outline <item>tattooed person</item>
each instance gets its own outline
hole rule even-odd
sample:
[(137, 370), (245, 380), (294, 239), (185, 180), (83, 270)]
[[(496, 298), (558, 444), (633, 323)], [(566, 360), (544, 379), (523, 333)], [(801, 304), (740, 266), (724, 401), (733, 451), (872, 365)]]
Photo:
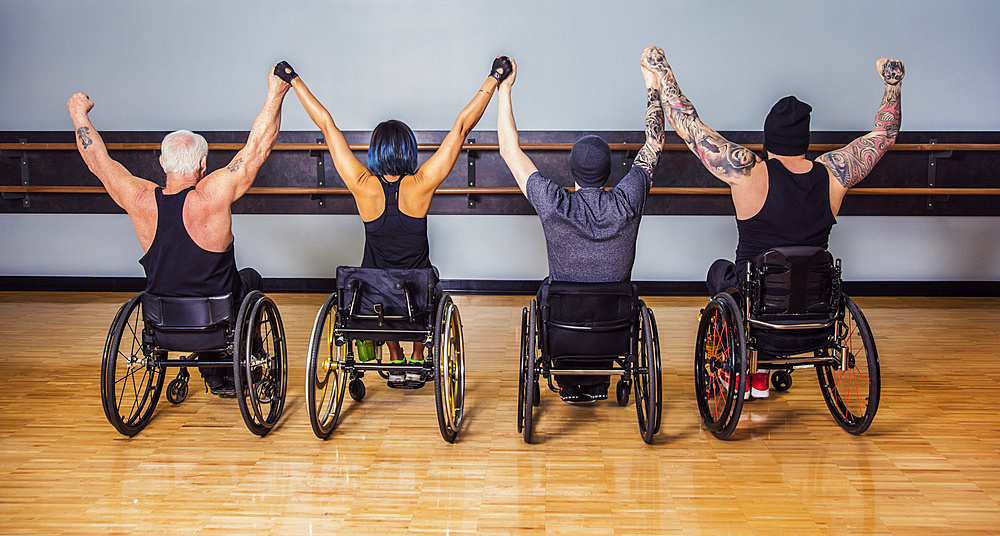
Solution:
[[(99, 178), (114, 201), (128, 213), (145, 254), (139, 261), (147, 274), (146, 292), (163, 296), (216, 296), (232, 293), (237, 305), (246, 292), (260, 289), (262, 276), (250, 267), (237, 271), (234, 257), (231, 204), (244, 195), (254, 182), (257, 172), (268, 157), (279, 131), (281, 102), (290, 86), (272, 73), (268, 78), (268, 92), (264, 107), (255, 120), (245, 145), (226, 167), (206, 174), (207, 144), (203, 136), (184, 130), (169, 133), (162, 141), (160, 163), (166, 175), (166, 187), (160, 187), (154, 182), (134, 176), (123, 166), (109, 156), (105, 144), (87, 115), (94, 106), (87, 95), (78, 92), (69, 99), (67, 107), (76, 131), (78, 149), (90, 171)], [(212, 393), (218, 396), (235, 397), (231, 368), (202, 368), (201, 372)]]
[[(500, 85), (498, 109), (498, 136), (501, 154), (521, 190), (540, 217), (546, 242), (550, 280), (577, 282), (617, 282), (630, 280), (640, 219), (662, 145), (664, 121), (660, 103), (658, 79), (653, 72), (641, 69), (647, 90), (645, 124), (646, 140), (630, 171), (610, 191), (603, 188), (609, 178), (611, 169), (611, 152), (608, 143), (596, 136), (586, 136), (577, 141), (572, 148), (569, 165), (576, 189), (569, 191), (543, 176), (520, 147), (511, 105), (511, 91), (516, 75), (516, 63), (513, 74)], [(606, 398), (610, 380), (609, 376), (567, 376), (556, 377), (562, 399), (570, 403), (590, 403)], [(590, 367), (610, 368), (610, 362), (603, 364), (587, 361)], [(565, 361), (564, 366), (574, 368), (588, 365)]]
[[(876, 69), (885, 84), (882, 102), (876, 114), (873, 130), (842, 148), (824, 154), (812, 161), (805, 158), (810, 139), (809, 126), (811, 107), (792, 96), (781, 99), (771, 109), (764, 122), (764, 149), (768, 158), (764, 161), (747, 149), (724, 138), (703, 124), (693, 106), (682, 93), (661, 49), (651, 46), (652, 52), (643, 66), (656, 73), (660, 81), (661, 97), (666, 116), (677, 133), (712, 174), (729, 185), (736, 212), (739, 238), (735, 263), (719, 259), (709, 269), (707, 281), (711, 296), (729, 287), (737, 288), (737, 282), (744, 279), (746, 262), (773, 247), (796, 245), (827, 247), (830, 232), (848, 189), (866, 177), (885, 152), (894, 144), (901, 124), (900, 90), (905, 68), (900, 60), (881, 58), (876, 62)], [(754, 397), (768, 396), (766, 373), (754, 373), (750, 393)]]
[[(498, 56), (494, 60), (489, 74), (473, 98), (462, 110), (437, 150), (422, 165), (418, 165), (417, 143), (412, 130), (403, 122), (396, 120), (385, 121), (376, 126), (371, 136), (367, 167), (355, 158), (344, 136), (329, 113), (287, 62), (282, 62), (278, 74), (291, 84), (306, 112), (323, 133), (337, 172), (353, 196), (365, 228), (365, 248), (361, 267), (414, 269), (431, 267), (427, 231), (427, 215), (435, 190), (448, 177), (460, 153), (464, 141), (481, 117), (499, 83), (512, 73), (507, 56)], [(418, 388), (424, 386), (419, 372), (394, 372), (389, 373), (388, 385), (395, 388)], [(386, 343), (390, 353), (390, 363), (406, 362), (398, 342), (391, 341)], [(415, 341), (409, 362), (422, 364), (424, 360), (424, 344)]]

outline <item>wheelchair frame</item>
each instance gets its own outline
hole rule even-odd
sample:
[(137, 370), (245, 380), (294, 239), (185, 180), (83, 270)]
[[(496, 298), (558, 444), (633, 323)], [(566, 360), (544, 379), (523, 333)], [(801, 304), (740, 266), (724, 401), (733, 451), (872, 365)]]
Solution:
[[(644, 303), (633, 295), (634, 311), (634, 320), (611, 326), (605, 326), (596, 329), (556, 322), (543, 317), (535, 298), (531, 300), (528, 307), (522, 309), (522, 319), (519, 367), (519, 387), (517, 428), (526, 443), (531, 443), (533, 428), (533, 409), (540, 405), (539, 377), (545, 377), (550, 391), (558, 393), (559, 389), (552, 385), (553, 376), (564, 374), (573, 375), (621, 375), (615, 389), (617, 405), (624, 407), (628, 402), (630, 388), (634, 388), (637, 416), (640, 434), (645, 442), (651, 444), (660, 427), (662, 404), (660, 352), (654, 314)], [(569, 369), (555, 367), (548, 348), (548, 325), (576, 331), (609, 331), (630, 326), (630, 355), (612, 357), (612, 367), (608, 369)]]
[[(306, 374), (307, 405), (312, 429), (318, 438), (327, 439), (339, 423), (345, 389), (356, 402), (361, 402), (366, 394), (363, 379), (365, 372), (377, 372), (386, 379), (389, 372), (418, 372), (422, 381), (433, 380), (439, 429), (444, 440), (450, 443), (456, 441), (464, 415), (464, 393), (465, 377), (464, 342), (459, 309), (448, 293), (440, 293), (430, 314), (415, 312), (408, 287), (402, 285), (396, 288), (405, 294), (407, 315), (387, 315), (378, 308), (376, 316), (355, 313), (359, 292), (354, 287), (352, 300), (346, 311), (348, 318), (340, 316), (339, 290), (329, 295), (317, 314), (310, 340)], [(384, 342), (393, 340), (422, 342), (428, 352), (423, 364), (398, 364), (382, 362), (381, 347)], [(345, 327), (345, 323), (353, 319), (376, 320), (380, 325), (388, 320), (417, 322), (419, 316), (427, 316), (422, 329), (354, 329)], [(369, 340), (376, 344), (376, 358), (367, 363), (355, 358), (354, 341)]]
[[(836, 303), (829, 320), (817, 322), (783, 323), (768, 322), (746, 313), (754, 311), (754, 300), (760, 297), (760, 274), (749, 261), (744, 282), (745, 294), (740, 304), (737, 300), (738, 291), (731, 288), (717, 294), (701, 311), (695, 351), (695, 388), (702, 420), (714, 436), (725, 440), (734, 432), (740, 418), (749, 375), (759, 369), (773, 370), (770, 380), (777, 391), (786, 391), (792, 385), (791, 373), (794, 368), (810, 366), (815, 368), (823, 396), (834, 420), (845, 430), (856, 435), (867, 431), (877, 411), (880, 395), (880, 372), (876, 346), (866, 319), (852, 299), (842, 292), (841, 266), (838, 258), (832, 267), (831, 294)], [(825, 340), (797, 353), (760, 356), (757, 344), (758, 329), (783, 330), (830, 330)], [(777, 247), (767, 253), (783, 250)]]
[[(109, 330), (102, 359), (101, 380), (102, 405), (107, 419), (119, 433), (131, 437), (143, 429), (151, 420), (162, 389), (167, 367), (180, 368), (177, 376), (168, 384), (167, 397), (172, 404), (179, 404), (187, 397), (189, 377), (187, 367), (212, 368), (233, 367), (238, 406), (247, 428), (257, 436), (264, 436), (275, 426), (283, 410), (287, 384), (287, 349), (282, 322), (277, 308), (272, 300), (259, 291), (252, 291), (244, 297), (234, 321), (231, 309), (223, 322), (207, 326), (156, 326), (144, 316), (142, 301), (145, 292), (138, 293), (120, 307)], [(159, 345), (156, 341), (157, 332), (191, 333), (206, 332), (216, 329), (225, 329), (225, 346), (192, 352), (186, 349)], [(196, 301), (209, 307), (209, 300), (229, 299), (225, 297), (201, 298), (165, 298), (175, 300), (188, 300), (193, 308)], [(194, 359), (196, 353), (215, 354), (220, 357), (215, 360)], [(170, 352), (190, 354), (170, 360)]]

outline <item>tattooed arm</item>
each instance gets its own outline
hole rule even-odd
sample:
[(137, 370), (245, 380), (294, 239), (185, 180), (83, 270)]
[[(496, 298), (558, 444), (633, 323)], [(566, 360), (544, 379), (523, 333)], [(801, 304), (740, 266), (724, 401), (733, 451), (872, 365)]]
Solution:
[(643, 67), (642, 72), (647, 91), (647, 108), (645, 120), (646, 141), (635, 160), (635, 165), (645, 169), (650, 178), (651, 184), (653, 175), (662, 147), (664, 136), (664, 116), (660, 100), (659, 79), (653, 71)]
[(94, 105), (84, 93), (76, 93), (66, 104), (74, 125), (78, 150), (89, 169), (102, 183), (116, 204), (130, 213), (134, 210), (138, 199), (142, 193), (155, 188), (155, 184), (132, 175), (121, 164), (110, 157), (102, 138), (91, 123), (88, 114)]
[(284, 96), (291, 86), (272, 73), (268, 77), (268, 94), (263, 108), (255, 120), (245, 145), (234, 157), (227, 166), (211, 173), (198, 183), (196, 189), (221, 203), (231, 204), (244, 195), (252, 185), (260, 168), (267, 159), (276, 140), (280, 126), (281, 107)]
[(876, 62), (876, 70), (885, 83), (884, 97), (876, 115), (873, 131), (855, 140), (843, 148), (826, 153), (815, 160), (826, 166), (831, 173), (831, 207), (836, 215), (842, 200), (848, 189), (866, 177), (885, 152), (894, 144), (901, 124), (901, 81), (905, 73), (904, 64), (900, 61), (883, 57)]
[(666, 118), (680, 137), (714, 176), (731, 185), (739, 184), (749, 177), (755, 166), (762, 161), (759, 157), (744, 147), (729, 141), (702, 123), (693, 105), (682, 93), (666, 60), (663, 51), (659, 47), (651, 46), (644, 50), (642, 62), (644, 67), (657, 75), (660, 82), (660, 97)]
[(511, 99), (511, 90), (516, 77), (516, 63), (512, 61), (513, 67), (512, 74), (500, 85), (498, 101), (498, 138), (501, 155), (514, 177), (517, 184), (523, 194), (527, 196), (526, 186), (528, 178), (537, 171), (537, 168), (527, 155), (519, 148), (519, 137), (513, 115)]

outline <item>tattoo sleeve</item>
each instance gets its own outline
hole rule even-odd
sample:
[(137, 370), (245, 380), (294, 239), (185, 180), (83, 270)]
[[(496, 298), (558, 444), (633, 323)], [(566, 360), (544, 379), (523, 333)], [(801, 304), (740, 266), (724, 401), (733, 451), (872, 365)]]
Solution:
[(93, 142), (89, 136), (90, 132), (89, 127), (83, 126), (78, 128), (76, 132), (80, 142), (82, 150), (90, 146)]
[(664, 118), (658, 89), (650, 88), (646, 91), (648, 99), (645, 120), (645, 126), (646, 138), (645, 143), (635, 159), (635, 165), (644, 168), (652, 180), (653, 175), (663, 143), (664, 135)]
[(694, 107), (681, 91), (669, 66), (664, 64), (661, 71), (661, 87), (660, 96), (666, 117), (680, 137), (702, 162), (711, 173), (725, 182), (729, 183), (749, 176), (752, 168), (761, 160), (756, 154), (738, 144), (729, 141), (719, 134), (702, 123)]
[(850, 188), (865, 178), (888, 149), (894, 144), (901, 125), (901, 111), (900, 86), (897, 80), (895, 84), (887, 83), (881, 105), (876, 115), (873, 131), (855, 140), (843, 148), (823, 154), (815, 160), (825, 165), (844, 188)]

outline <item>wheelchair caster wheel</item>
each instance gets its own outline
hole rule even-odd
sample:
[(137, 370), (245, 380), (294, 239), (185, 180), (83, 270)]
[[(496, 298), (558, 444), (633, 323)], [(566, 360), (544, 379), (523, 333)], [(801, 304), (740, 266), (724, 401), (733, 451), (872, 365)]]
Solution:
[(169, 402), (176, 404), (183, 402), (188, 394), (188, 379), (179, 377), (172, 380), (168, 385), (166, 393), (166, 396)]
[(792, 380), (791, 373), (786, 370), (779, 370), (774, 372), (773, 372), (770, 379), (773, 386), (776, 391), (783, 392), (787, 391), (792, 386)]
[(625, 381), (619, 380), (616, 386), (616, 400), (618, 405), (622, 407), (626, 406), (628, 403), (631, 386)]
[(359, 379), (354, 379), (349, 382), (348, 386), (348, 390), (350, 395), (352, 399), (359, 402), (362, 401), (366, 393), (366, 389), (363, 382)]

